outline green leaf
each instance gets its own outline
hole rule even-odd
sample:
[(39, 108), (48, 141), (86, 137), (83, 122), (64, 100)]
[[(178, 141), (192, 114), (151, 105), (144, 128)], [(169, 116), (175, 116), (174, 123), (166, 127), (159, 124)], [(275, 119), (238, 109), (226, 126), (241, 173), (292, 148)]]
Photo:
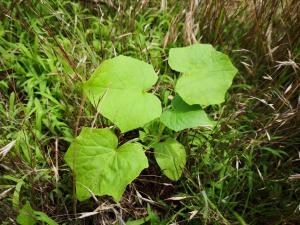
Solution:
[(12, 200), (12, 204), (14, 208), (19, 208), (19, 205), (20, 193), (22, 186), (26, 183), (22, 180), (24, 179), (19, 179), (15, 187), (15, 191), (14, 191)]
[(80, 201), (88, 199), (92, 193), (99, 196), (106, 195), (110, 195), (117, 201), (121, 200), (122, 195), (125, 190), (127, 185), (131, 183), (140, 173), (144, 169), (148, 167), (148, 161), (141, 144), (137, 143), (127, 143), (118, 148), (118, 140), (116, 135), (108, 128), (102, 129), (83, 128), (80, 134), (72, 143), (65, 156), (65, 160), (75, 173), (76, 181), (76, 192), (77, 196)]
[(146, 92), (157, 82), (157, 76), (152, 66), (139, 60), (121, 55), (112, 59), (104, 61), (95, 71), (90, 79), (84, 85), (84, 91), (88, 98), (101, 114), (113, 122), (124, 132), (143, 126), (152, 120), (159, 117), (162, 110), (160, 100), (154, 95)]
[(26, 203), (20, 211), (18, 216), (17, 217), (17, 222), (21, 225), (34, 225), (38, 222), (36, 221), (42, 221), (48, 224), (49, 225), (58, 225), (55, 221), (48, 217), (48, 215), (40, 211), (36, 211), (32, 209), (29, 202), (27, 201)]
[(146, 223), (148, 224), (150, 223), (152, 225), (166, 224), (166, 221), (161, 221), (159, 217), (153, 212), (149, 204), (147, 204), (147, 206), (148, 216), (137, 220), (130, 220), (126, 221), (126, 225), (141, 225)]
[(191, 105), (196, 104), (204, 105), (221, 104), (225, 99), (226, 90), (231, 86), (233, 78), (237, 72), (237, 70), (231, 62), (228, 56), (216, 50), (209, 44), (196, 44), (188, 47), (178, 48), (172, 48), (169, 53), (169, 64), (172, 69), (184, 74), (178, 79), (175, 90), (183, 99), (186, 102)]
[(34, 214), (34, 210), (31, 207), (29, 202), (27, 201), (26, 203), (20, 211), (18, 216), (16, 220), (18, 224), (23, 225), (35, 225), (37, 221)]
[(146, 218), (142, 218), (137, 220), (132, 220), (126, 221), (126, 225), (140, 225), (144, 224), (150, 220), (150, 218), (148, 217), (144, 217)]
[(181, 176), (186, 163), (186, 153), (183, 145), (173, 139), (167, 139), (166, 141), (158, 143), (153, 146), (154, 150), (155, 158), (159, 166), (163, 172), (169, 179), (177, 181)]
[(37, 220), (47, 223), (49, 225), (58, 225), (55, 221), (48, 217), (48, 215), (44, 213), (39, 211), (35, 211), (34, 213), (36, 217)]
[(183, 101), (181, 97), (180, 96), (176, 96), (172, 101), (172, 108), (167, 110), (163, 112), (160, 119), (163, 124), (169, 128), (175, 131), (180, 131), (189, 128), (195, 128), (199, 126), (207, 127), (212, 128), (215, 124), (215, 122), (210, 120), (204, 110), (203, 111), (199, 105), (189, 105)]

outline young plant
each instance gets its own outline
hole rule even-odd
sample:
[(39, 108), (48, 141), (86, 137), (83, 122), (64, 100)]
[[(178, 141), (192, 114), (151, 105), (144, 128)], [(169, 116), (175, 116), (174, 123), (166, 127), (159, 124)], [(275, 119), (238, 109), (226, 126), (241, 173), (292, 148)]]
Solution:
[[(237, 70), (226, 55), (216, 50), (210, 44), (197, 44), (187, 47), (170, 49), (169, 64), (172, 69), (181, 73), (174, 90), (177, 94), (170, 105), (165, 108), (163, 113), (159, 98), (149, 91), (156, 82), (158, 78), (152, 66), (139, 60), (122, 55), (105, 61), (97, 68), (91, 77), (84, 85), (84, 93), (100, 114), (115, 124), (123, 133), (144, 126), (146, 137), (140, 139), (142, 143), (130, 141), (118, 147), (118, 137), (108, 128), (83, 128), (80, 134), (72, 143), (65, 156), (66, 161), (76, 175), (76, 192), (79, 200), (85, 200), (92, 195), (111, 195), (115, 201), (119, 201), (127, 186), (140, 174), (142, 170), (148, 167), (148, 161), (144, 151), (153, 148), (155, 158), (163, 173), (170, 179), (175, 181), (180, 178), (186, 163), (186, 152), (184, 146), (171, 136), (162, 134), (166, 127), (176, 132), (186, 129), (200, 127), (211, 128), (215, 126), (215, 122), (209, 119), (203, 108), (207, 106), (224, 102), (226, 91), (230, 87)], [(146, 123), (158, 130), (157, 134), (148, 138)]]

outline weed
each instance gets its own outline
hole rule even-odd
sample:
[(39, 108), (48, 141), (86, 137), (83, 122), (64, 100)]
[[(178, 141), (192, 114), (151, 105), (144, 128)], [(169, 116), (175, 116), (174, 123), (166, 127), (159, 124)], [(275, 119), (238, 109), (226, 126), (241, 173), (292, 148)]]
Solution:
[[(296, 224), (299, 220), (299, 155), (299, 104), (300, 2), (296, 0), (234, 1), (207, 0), (203, 1), (176, 1), (172, 0), (152, 1), (60, 1), (56, 0), (42, 1), (29, 0), (17, 1), (3, 0), (0, 4), (0, 147), (0, 220), (2, 224), (13, 224), (27, 200), (34, 211), (43, 212), (58, 223), (105, 224), (122, 223), (128, 220), (144, 218), (152, 223), (171, 224)], [(104, 127), (113, 125), (82, 97), (81, 83), (87, 80), (100, 63), (121, 54), (139, 59), (153, 65), (155, 71), (159, 74), (158, 83), (149, 91), (158, 94), (164, 108), (170, 103), (169, 97), (174, 95), (173, 88), (178, 80), (178, 74), (170, 70), (167, 62), (169, 49), (189, 45), (197, 42), (213, 44), (219, 51), (227, 53), (239, 71), (228, 94), (226, 104), (218, 106), (209, 106), (205, 110), (218, 124), (219, 129), (214, 129), (210, 135), (202, 129), (187, 129), (176, 137), (185, 147), (188, 154), (186, 167), (180, 180), (173, 182), (162, 176), (151, 152), (147, 153), (151, 167), (142, 172), (141, 176), (127, 188), (118, 206), (107, 196), (77, 203), (73, 191), (72, 175), (63, 158), (73, 138), (79, 134), (82, 127)], [(118, 136), (121, 145), (130, 139), (140, 137), (136, 130)], [(160, 132), (149, 125), (149, 129), (144, 131), (145, 141)], [(4, 157), (2, 148), (15, 141), (14, 145)]]

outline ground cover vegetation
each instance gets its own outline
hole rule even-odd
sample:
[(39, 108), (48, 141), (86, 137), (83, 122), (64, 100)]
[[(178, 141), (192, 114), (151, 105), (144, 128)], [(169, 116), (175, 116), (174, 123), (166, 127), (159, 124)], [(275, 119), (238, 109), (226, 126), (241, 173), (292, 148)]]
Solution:
[(0, 7), (0, 224), (181, 224), (297, 224), (300, 219), (299, 213), (299, 145), (300, 141), (299, 112), (300, 2), (296, 0), (237, 1), (197, 0), (184, 1), (166, 0), (114, 1), (2, 0)]

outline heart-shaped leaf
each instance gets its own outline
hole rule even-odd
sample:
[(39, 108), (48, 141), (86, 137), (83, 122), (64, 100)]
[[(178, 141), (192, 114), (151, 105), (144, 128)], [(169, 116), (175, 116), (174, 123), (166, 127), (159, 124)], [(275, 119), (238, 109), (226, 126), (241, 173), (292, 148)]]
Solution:
[(225, 94), (227, 90), (231, 85), (234, 77), (237, 72), (237, 70), (232, 64), (228, 56), (216, 50), (209, 44), (196, 44), (188, 47), (178, 48), (171, 48), (169, 55), (169, 64), (172, 69), (184, 74), (178, 79), (175, 90), (183, 99), (186, 102), (191, 105), (196, 104), (204, 105), (221, 104), (225, 99)]
[(129, 57), (123, 55), (104, 61), (95, 71), (89, 80), (84, 85), (84, 91), (88, 98), (101, 114), (113, 122), (124, 132), (143, 126), (152, 120), (159, 117), (162, 110), (160, 100), (154, 95), (146, 92), (157, 82), (157, 76), (152, 66), (139, 60)]
[(144, 169), (148, 167), (148, 161), (141, 144), (137, 143), (127, 143), (118, 148), (118, 140), (115, 134), (108, 128), (101, 129), (83, 128), (80, 134), (73, 142), (69, 148), (64, 158), (75, 174), (76, 180), (76, 194), (79, 200), (84, 200), (89, 198), (92, 194), (101, 196), (104, 195), (109, 195), (113, 197), (115, 201), (119, 201), (128, 184), (132, 182), (140, 173)]
[(169, 128), (175, 131), (180, 131), (189, 128), (195, 128), (199, 126), (210, 128), (212, 128), (215, 124), (215, 122), (210, 120), (204, 110), (201, 109), (200, 105), (189, 105), (183, 101), (181, 97), (180, 96), (176, 96), (172, 101), (172, 108), (167, 110), (163, 112), (160, 119), (162, 123), (168, 127)]
[(158, 143), (153, 146), (155, 158), (158, 164), (162, 171), (169, 179), (177, 181), (181, 176), (186, 163), (186, 153), (183, 145), (173, 139), (167, 139), (166, 141)]

